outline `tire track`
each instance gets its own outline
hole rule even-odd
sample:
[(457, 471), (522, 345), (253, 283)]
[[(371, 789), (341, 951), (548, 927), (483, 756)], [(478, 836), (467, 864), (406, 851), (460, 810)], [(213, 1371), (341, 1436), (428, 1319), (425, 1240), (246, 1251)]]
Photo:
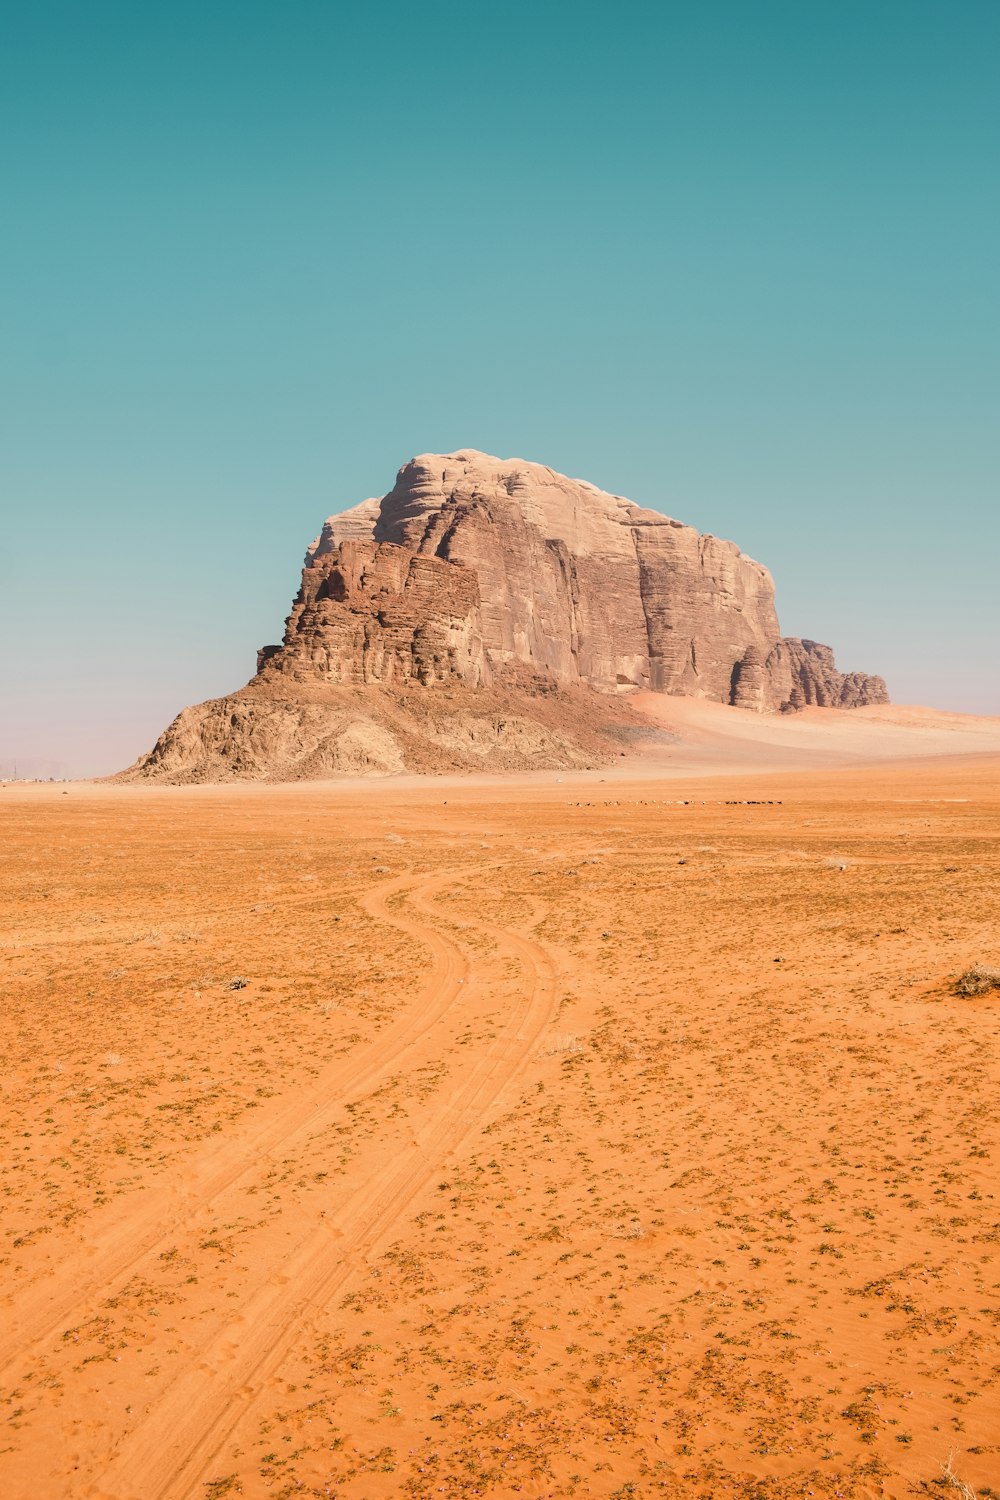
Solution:
[[(443, 1159), (457, 1151), (480, 1129), (490, 1108), (518, 1074), (554, 1016), (557, 1000), (556, 967), (542, 945), (525, 935), (476, 919), (465, 926), (489, 937), (519, 961), (528, 979), (502, 1032), (451, 1098), (426, 1121), (412, 1148), (384, 1164), (336, 1213), (316, 1226), (290, 1258), (282, 1261), (280, 1281), (269, 1275), (253, 1291), (240, 1310), (196, 1352), (140, 1425), (126, 1436), (103, 1478), (86, 1493), (94, 1500), (185, 1500), (201, 1491), (206, 1476), (239, 1426), (252, 1418), (257, 1403), (297, 1338), (308, 1328), (310, 1313), (321, 1311), (357, 1273), (365, 1258), (387, 1238), (397, 1221), (439, 1171)], [(431, 890), (437, 881), (412, 894), (413, 904), (433, 921), (441, 920), (431, 903)], [(420, 935), (425, 942), (433, 929), (425, 926)]]
[[(26, 1288), (8, 1311), (0, 1344), (0, 1378), (13, 1375), (35, 1348), (63, 1332), (67, 1322), (85, 1316), (92, 1298), (109, 1296), (145, 1259), (169, 1245), (173, 1236), (226, 1191), (259, 1171), (261, 1160), (294, 1145), (302, 1135), (322, 1130), (341, 1110), (345, 1093), (366, 1092), (378, 1085), (425, 1031), (437, 1023), (459, 996), (468, 971), (462, 951), (425, 925), (389, 908), (389, 902), (415, 883), (412, 873), (386, 881), (362, 897), (359, 903), (369, 916), (403, 931), (432, 952), (432, 974), (398, 1025), (353, 1055), (330, 1064), (303, 1094), (191, 1162), (182, 1176), (118, 1201), (72, 1252), (72, 1263)], [(432, 892), (454, 881), (453, 871), (423, 882), (423, 889)]]

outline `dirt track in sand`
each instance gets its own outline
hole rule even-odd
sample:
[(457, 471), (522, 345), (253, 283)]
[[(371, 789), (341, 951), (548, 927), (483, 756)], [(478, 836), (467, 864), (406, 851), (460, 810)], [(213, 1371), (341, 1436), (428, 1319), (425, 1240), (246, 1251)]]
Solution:
[(959, 1001), (948, 977), (975, 960), (1000, 964), (1000, 763), (984, 759), (684, 783), (577, 775), (543, 784), (187, 789), (7, 787), (0, 795), (4, 837), (2, 984), (4, 1206), (0, 1490), (7, 1497), (144, 1499), (224, 1495), (900, 1496), (935, 1493), (946, 1460), (981, 1495), (1000, 1492), (1000, 1205), (996, 1193), (1000, 996)]

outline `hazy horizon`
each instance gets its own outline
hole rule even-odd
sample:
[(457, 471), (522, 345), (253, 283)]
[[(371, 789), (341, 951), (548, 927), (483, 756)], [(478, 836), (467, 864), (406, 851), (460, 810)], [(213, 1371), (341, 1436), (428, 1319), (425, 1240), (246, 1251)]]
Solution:
[(894, 701), (981, 714), (1000, 714), (999, 468), (1000, 10), (992, 3), (795, 7), (779, 3), (512, 5), (480, 13), (452, 4), (360, 6), (135, 7), (98, 2), (27, 7), (9, 16), (0, 71), (7, 234), (3, 245), (0, 481), (5, 517), (0, 584), (6, 643), (0, 670), (0, 776), (107, 774), (133, 761), (183, 706), (239, 688), (252, 674), (257, 646), (279, 639), (307, 545), (327, 515), (390, 489), (398, 466), (416, 453), (469, 447), (541, 462), (734, 541), (773, 572), (781, 630), (831, 644), (841, 669), (883, 674)]

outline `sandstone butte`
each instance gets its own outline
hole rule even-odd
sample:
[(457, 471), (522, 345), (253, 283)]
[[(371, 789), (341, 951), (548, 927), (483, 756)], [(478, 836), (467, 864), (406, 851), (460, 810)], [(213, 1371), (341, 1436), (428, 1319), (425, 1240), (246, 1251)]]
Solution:
[(300, 586), (281, 643), (260, 650), (256, 676), (238, 693), (184, 710), (126, 776), (171, 780), (282, 779), (403, 771), (540, 769), (601, 764), (643, 733), (644, 718), (627, 700), (639, 690), (707, 699), (757, 713), (791, 712), (808, 705), (846, 709), (889, 702), (881, 677), (838, 671), (830, 647), (779, 634), (771, 573), (734, 545), (539, 464), (462, 450), (448, 455), (425, 454), (405, 463), (389, 493), (330, 517), (307, 552)]

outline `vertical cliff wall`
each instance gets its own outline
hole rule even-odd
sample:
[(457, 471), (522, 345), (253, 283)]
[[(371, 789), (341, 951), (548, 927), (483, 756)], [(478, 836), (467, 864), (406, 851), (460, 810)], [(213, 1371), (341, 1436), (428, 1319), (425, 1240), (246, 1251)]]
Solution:
[(490, 685), (511, 674), (559, 683), (585, 683), (605, 693), (647, 688), (669, 694), (705, 697), (759, 712), (815, 704), (847, 707), (888, 700), (881, 678), (837, 672), (829, 647), (779, 636), (771, 574), (734, 545), (542, 466), (464, 450), (453, 454), (420, 456), (402, 467), (392, 490), (328, 520), (307, 555), (302, 584), (281, 645), (261, 652), (260, 672), (337, 683), (459, 682), (472, 686)]

